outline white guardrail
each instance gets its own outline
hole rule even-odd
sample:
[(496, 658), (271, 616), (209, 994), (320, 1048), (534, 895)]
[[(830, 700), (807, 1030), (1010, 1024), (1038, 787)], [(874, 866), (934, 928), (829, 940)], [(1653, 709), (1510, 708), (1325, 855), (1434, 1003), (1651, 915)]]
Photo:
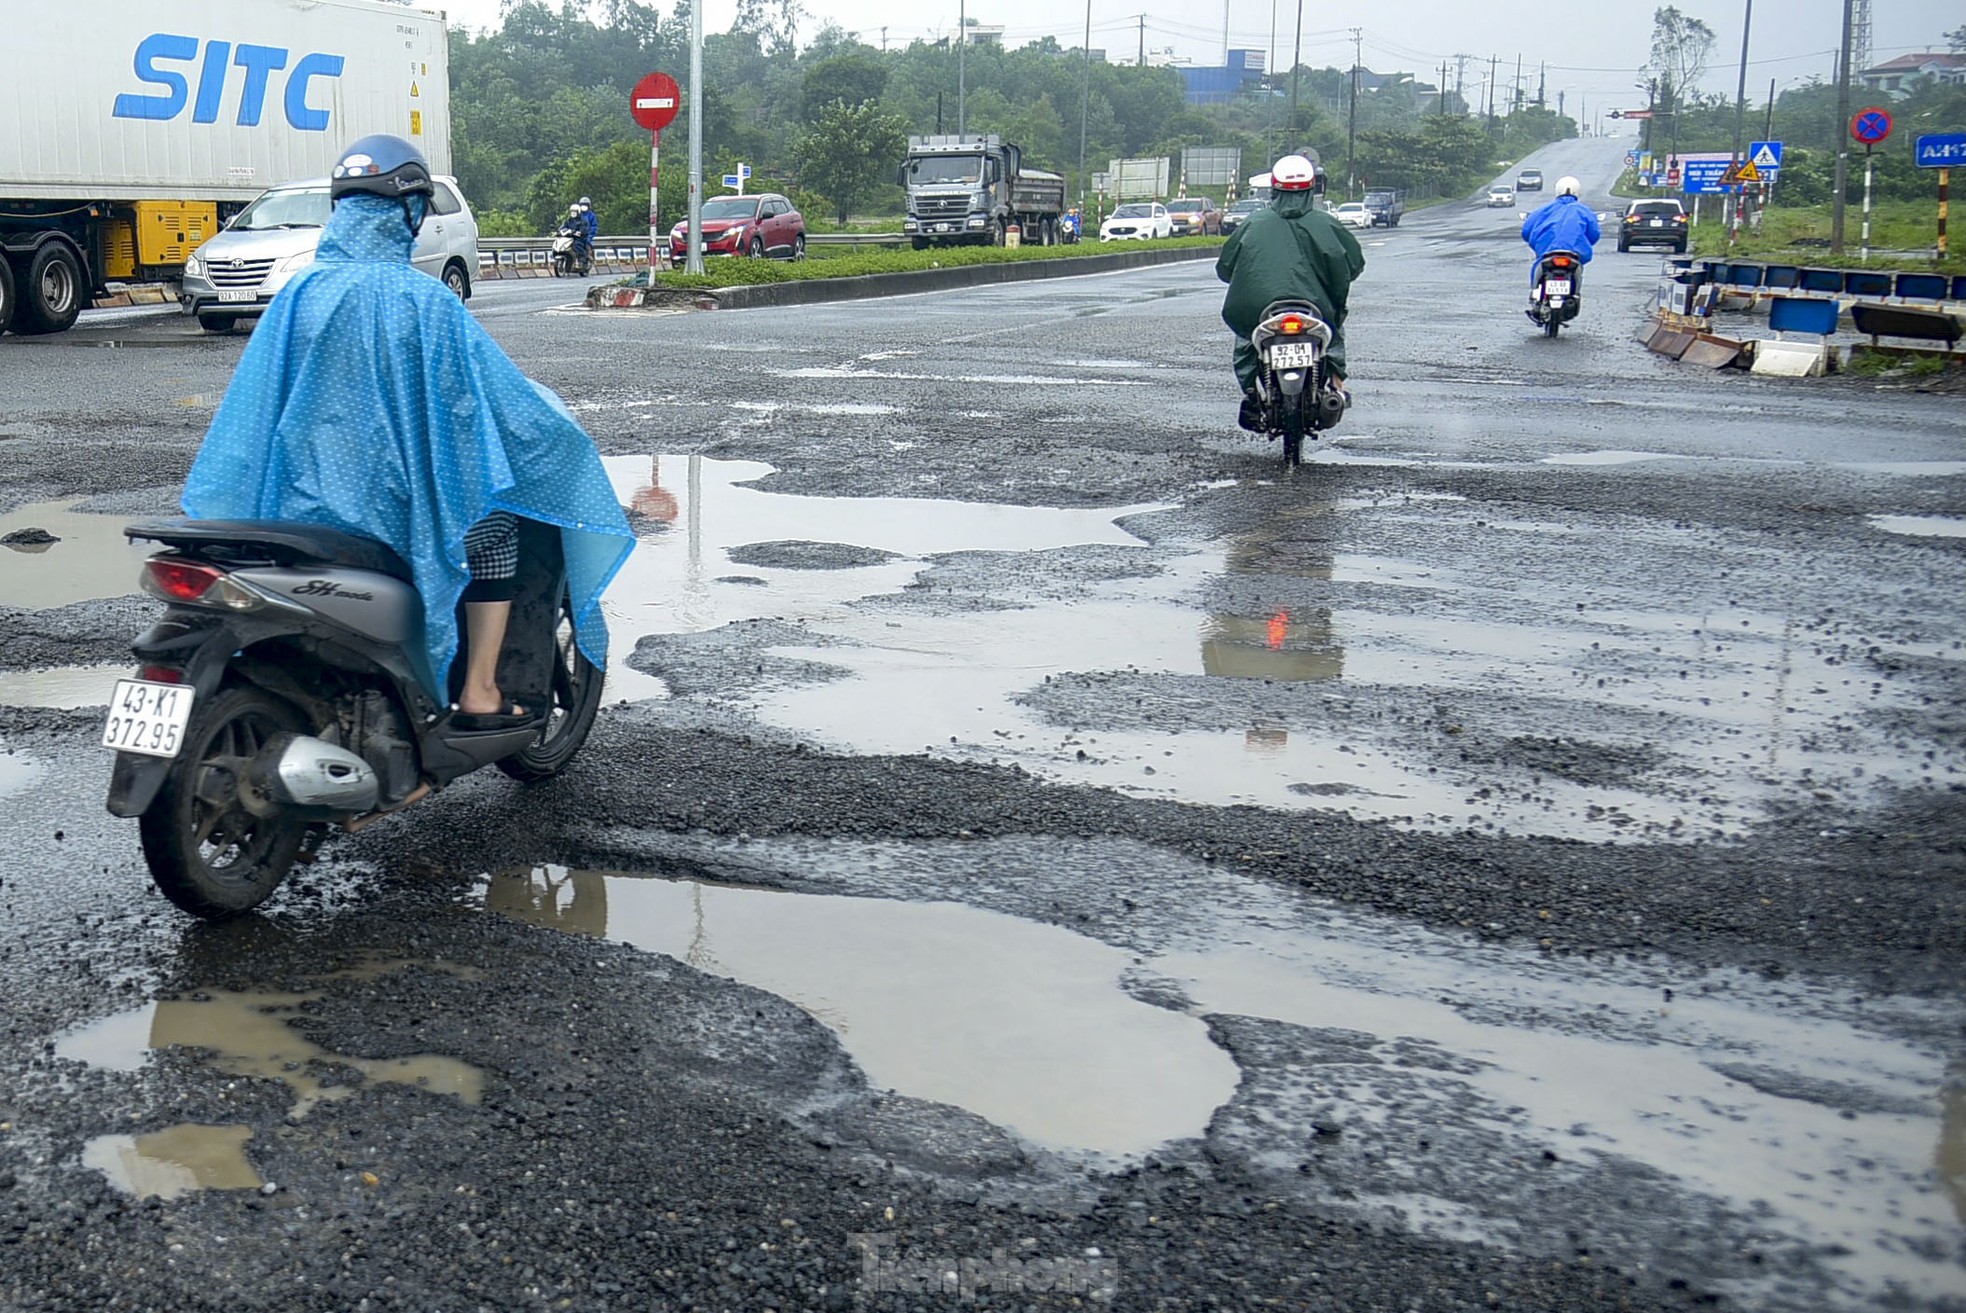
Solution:
[[(479, 278), (531, 277), (550, 276), (552, 236), (533, 238), (480, 238), (479, 245)], [(598, 273), (631, 273), (647, 268), (648, 237), (597, 236), (594, 247), (594, 271)], [(849, 248), (899, 246), (909, 240), (902, 233), (870, 233), (866, 234), (807, 234), (807, 245)], [(660, 254), (667, 259), (669, 244), (665, 238), (660, 242)]]

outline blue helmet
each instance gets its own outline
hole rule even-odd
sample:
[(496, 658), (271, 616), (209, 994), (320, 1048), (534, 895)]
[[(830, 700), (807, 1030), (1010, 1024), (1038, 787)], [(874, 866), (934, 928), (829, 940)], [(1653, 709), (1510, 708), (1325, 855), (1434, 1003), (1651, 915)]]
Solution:
[(412, 237), (419, 233), (434, 189), (427, 160), (412, 143), (390, 134), (374, 134), (357, 140), (345, 149), (330, 174), (330, 196), (337, 204), (344, 196), (362, 192), (400, 201)]

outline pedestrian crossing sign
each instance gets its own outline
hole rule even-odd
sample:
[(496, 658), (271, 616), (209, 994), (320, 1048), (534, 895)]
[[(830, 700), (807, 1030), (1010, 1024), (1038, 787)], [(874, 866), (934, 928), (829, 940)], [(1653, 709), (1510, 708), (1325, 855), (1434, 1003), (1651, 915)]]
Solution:
[(1750, 143), (1747, 154), (1757, 171), (1765, 177), (1781, 170), (1783, 155), (1783, 143), (1779, 141), (1760, 141)]

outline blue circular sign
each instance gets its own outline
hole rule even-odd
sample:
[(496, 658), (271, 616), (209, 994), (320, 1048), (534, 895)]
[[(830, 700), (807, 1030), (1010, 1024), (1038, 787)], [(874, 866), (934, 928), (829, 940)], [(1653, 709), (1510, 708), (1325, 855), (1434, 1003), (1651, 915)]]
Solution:
[(1852, 119), (1850, 127), (1851, 135), (1858, 141), (1866, 145), (1874, 145), (1886, 139), (1892, 133), (1893, 123), (1891, 114), (1885, 109), (1873, 107), (1859, 111)]

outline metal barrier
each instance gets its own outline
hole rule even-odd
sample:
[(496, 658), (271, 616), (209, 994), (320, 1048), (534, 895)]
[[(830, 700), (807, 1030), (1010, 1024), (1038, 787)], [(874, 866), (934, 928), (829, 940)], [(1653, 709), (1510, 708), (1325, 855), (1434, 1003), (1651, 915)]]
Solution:
[[(479, 244), (479, 278), (517, 278), (551, 276), (551, 236), (532, 238), (481, 238)], [(593, 272), (625, 274), (647, 269), (649, 240), (646, 236), (598, 236), (594, 245)], [(843, 234), (807, 234), (807, 245), (851, 248), (905, 245), (908, 239), (901, 233), (847, 233)], [(658, 249), (665, 260), (669, 256), (669, 242), (663, 238)]]

